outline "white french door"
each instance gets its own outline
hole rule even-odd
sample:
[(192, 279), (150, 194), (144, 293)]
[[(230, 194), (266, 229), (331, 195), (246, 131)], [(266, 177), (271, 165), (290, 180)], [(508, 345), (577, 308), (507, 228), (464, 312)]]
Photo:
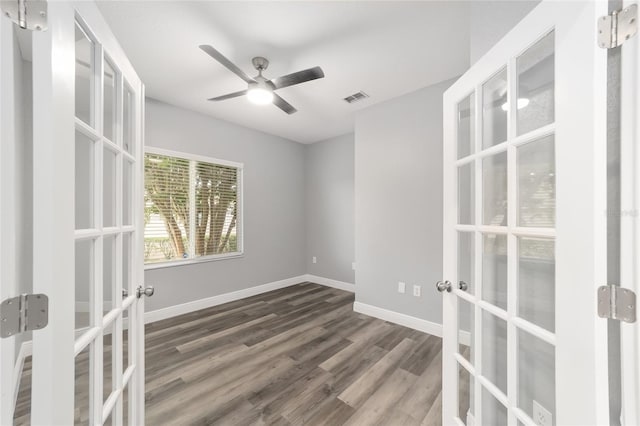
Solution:
[[(32, 255), (33, 293), (43, 293), (49, 297), (49, 324), (32, 333), (31, 395), (19, 403), (30, 408), (22, 420), (37, 425), (102, 424), (144, 424), (144, 303), (137, 290), (143, 282), (142, 243), (143, 215), (143, 124), (144, 86), (93, 2), (52, 1), (47, 3), (47, 30), (32, 32), (21, 47), (30, 53), (32, 138), (32, 183), (33, 214), (31, 251)], [(4, 394), (0, 405), (2, 424), (11, 423), (16, 389), (10, 397)], [(24, 31), (2, 16), (2, 34)], [(11, 364), (2, 357), (2, 390), (6, 389), (5, 365)], [(3, 298), (10, 284), (2, 280)], [(10, 81), (2, 74), (2, 83)]]
[(444, 297), (443, 420), (445, 424), (507, 425), (609, 424), (608, 401), (606, 321), (597, 317), (596, 288), (606, 283), (606, 49), (597, 46), (597, 18), (607, 14), (607, 2), (565, 2), (543, 1), (444, 94), (444, 281), (439, 285)]

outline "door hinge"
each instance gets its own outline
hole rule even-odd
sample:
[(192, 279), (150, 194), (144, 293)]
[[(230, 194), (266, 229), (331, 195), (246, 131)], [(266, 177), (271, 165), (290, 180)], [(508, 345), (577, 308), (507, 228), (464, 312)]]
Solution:
[(598, 288), (598, 313), (599, 317), (604, 318), (618, 320), (630, 323), (636, 322), (636, 296), (634, 292), (628, 289), (613, 285), (606, 285)]
[(0, 6), (2, 13), (21, 28), (30, 30), (43, 31), (47, 29), (47, 2), (43, 0), (0, 0)]
[(13, 336), (17, 334), (29, 331), (43, 329), (48, 323), (48, 297), (43, 294), (24, 294), (16, 297), (7, 299), (0, 304), (0, 337), (5, 338)]
[(638, 8), (637, 4), (633, 4), (625, 8), (612, 12), (608, 15), (600, 17), (597, 24), (598, 34), (598, 44), (601, 48), (608, 49), (614, 48), (619, 46), (637, 33), (637, 12)]

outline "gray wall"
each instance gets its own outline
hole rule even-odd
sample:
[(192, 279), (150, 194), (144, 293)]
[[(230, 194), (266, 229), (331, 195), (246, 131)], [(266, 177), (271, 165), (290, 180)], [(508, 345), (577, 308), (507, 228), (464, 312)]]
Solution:
[(512, 1), (474, 1), (470, 2), (470, 64), (473, 64), (492, 47), (512, 28), (538, 4), (540, 0), (528, 0)]
[[(364, 110), (357, 116), (355, 128), (356, 301), (438, 323), (442, 323), (442, 296), (434, 290), (434, 284), (442, 275), (442, 94), (454, 81), (450, 80), (403, 96)], [(413, 284), (422, 285), (422, 297), (412, 296)], [(400, 280), (408, 285), (404, 295), (397, 292), (397, 284)]]
[(169, 105), (149, 98), (146, 103), (146, 145), (244, 163), (244, 257), (145, 271), (145, 283), (155, 285), (156, 294), (146, 302), (146, 310), (150, 311), (305, 274), (305, 179), (304, 166), (305, 146), (297, 143)]
[[(355, 284), (355, 273), (351, 265), (355, 258), (354, 211), (354, 134), (349, 134), (306, 146), (305, 164), (306, 178), (306, 224), (307, 228), (306, 269), (309, 274)], [(311, 261), (314, 256), (318, 259), (316, 265)]]

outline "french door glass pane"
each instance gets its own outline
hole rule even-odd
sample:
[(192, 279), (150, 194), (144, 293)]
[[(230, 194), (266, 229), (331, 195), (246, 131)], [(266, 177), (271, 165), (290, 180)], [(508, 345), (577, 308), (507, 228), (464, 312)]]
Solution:
[(518, 360), (518, 407), (534, 419), (534, 404), (538, 404), (552, 414), (552, 419), (555, 420), (555, 351), (553, 346), (522, 330), (518, 330), (517, 356)]
[(459, 379), (458, 386), (458, 416), (465, 425), (470, 424), (467, 422), (469, 413), (472, 417), (474, 413), (473, 395), (474, 381), (473, 377), (465, 368), (458, 364), (459, 373), (458, 378)]
[(475, 234), (472, 232), (458, 232), (458, 254), (457, 259), (458, 279), (459, 283), (462, 282), (467, 285), (467, 292), (471, 294), (475, 294), (474, 272), (475, 264)]
[(482, 299), (505, 310), (507, 309), (507, 236), (496, 234), (483, 234), (483, 241), (482, 268)]
[(475, 198), (475, 183), (474, 162), (470, 162), (459, 167), (458, 170), (458, 223), (463, 224), (474, 224)]
[(555, 206), (556, 202), (555, 179), (555, 165), (554, 136), (549, 136), (537, 141), (531, 142), (517, 148), (518, 176), (518, 225), (528, 227), (555, 227)]
[(91, 343), (78, 354), (75, 359), (75, 367), (74, 420), (74, 425), (89, 425), (89, 406), (90, 384), (90, 353), (94, 343)]
[(129, 87), (125, 85), (124, 89), (123, 110), (123, 146), (124, 150), (131, 154), (134, 152), (133, 140), (134, 136), (133, 110), (134, 106), (134, 95)]
[(122, 236), (122, 289), (127, 290), (128, 294), (131, 294), (130, 278), (131, 276), (131, 261), (130, 257), (132, 254), (131, 245), (132, 241), (130, 233), (123, 233)]
[(114, 328), (114, 323), (112, 322), (109, 326), (105, 327), (103, 331), (103, 397), (103, 404), (110, 395), (113, 389), (113, 359), (112, 353), (113, 347), (112, 343)]
[(508, 89), (507, 82), (507, 72), (505, 67), (483, 85), (482, 91), (483, 99), (482, 127), (483, 131), (483, 141), (482, 145), (485, 149), (492, 146), (507, 141), (507, 110), (506, 106)]
[(94, 283), (94, 248), (95, 240), (88, 239), (86, 240), (78, 240), (75, 244), (75, 328), (77, 329), (88, 327), (90, 324), (91, 294)]
[(554, 33), (551, 32), (517, 58), (518, 97), (517, 120), (517, 134), (520, 135), (554, 122), (554, 85), (555, 81), (554, 74)]
[(104, 313), (107, 313), (115, 307), (116, 268), (116, 238), (112, 235), (107, 235), (103, 237), (103, 301)]
[(123, 225), (127, 226), (133, 224), (133, 216), (132, 211), (133, 203), (132, 199), (133, 191), (133, 164), (125, 159), (123, 162), (123, 182), (122, 211), (122, 215)]
[(498, 318), (486, 311), (482, 312), (482, 364), (481, 373), (485, 377), (504, 393), (507, 393), (507, 322)]
[(463, 357), (473, 365), (475, 347), (474, 334), (474, 321), (475, 313), (472, 305), (468, 302), (461, 298), (458, 298), (458, 328), (459, 352)]
[(104, 149), (103, 160), (103, 227), (111, 227), (116, 225), (116, 161), (117, 157), (115, 153), (108, 149)]
[(529, 238), (520, 237), (518, 241), (518, 292), (517, 315), (522, 318), (550, 331), (555, 332), (555, 246), (554, 241), (549, 239)]
[(474, 153), (475, 139), (475, 95), (473, 93), (458, 104), (458, 131), (457, 135), (458, 139), (458, 143), (457, 158), (462, 158)]
[(94, 216), (93, 199), (94, 189), (94, 154), (95, 142), (76, 130), (75, 137), (75, 225), (76, 229), (86, 229), (94, 227)]
[(501, 403), (487, 390), (483, 388), (482, 393), (482, 425), (501, 426), (507, 426), (508, 422), (508, 413), (506, 407)]
[[(123, 328), (123, 355), (122, 353), (123, 359), (123, 367), (122, 372), (123, 370), (123, 374), (129, 366), (130, 362), (129, 355), (130, 349), (129, 344), (130, 346), (129, 337), (129, 332), (128, 328)], [(123, 311), (123, 321), (125, 325), (130, 318), (130, 310), (128, 309)]]
[(484, 158), (482, 162), (483, 174), (483, 224), (497, 226), (507, 226), (507, 153), (503, 152), (498, 154)]
[(130, 395), (129, 389), (129, 385), (127, 385), (123, 390), (122, 400), (123, 412), (123, 423), (122, 421), (123, 426), (127, 426), (133, 423), (129, 421), (129, 393)]
[(81, 28), (76, 23), (75, 32), (75, 116), (91, 126), (94, 126), (93, 117), (92, 90), (94, 78), (94, 45), (89, 39)]
[(103, 89), (103, 101), (104, 107), (103, 116), (104, 136), (111, 141), (116, 142), (116, 101), (117, 97), (116, 82), (117, 81), (115, 67), (111, 65), (110, 61), (105, 57), (104, 66)]

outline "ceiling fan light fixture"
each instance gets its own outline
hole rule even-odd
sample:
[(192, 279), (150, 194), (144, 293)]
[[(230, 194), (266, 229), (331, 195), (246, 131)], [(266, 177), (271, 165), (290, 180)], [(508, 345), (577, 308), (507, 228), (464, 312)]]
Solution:
[(236, 65), (210, 45), (200, 45), (199, 48), (229, 70), (235, 74), (248, 84), (247, 90), (243, 90), (208, 99), (210, 101), (220, 101), (235, 98), (246, 95), (248, 100), (253, 103), (260, 105), (273, 104), (288, 115), (295, 114), (298, 110), (274, 92), (280, 89), (297, 85), (325, 77), (323, 70), (318, 66), (289, 74), (272, 79), (267, 79), (261, 73), (268, 68), (269, 62), (265, 57), (255, 57), (251, 60), (254, 67), (258, 72), (258, 76), (251, 78)]
[(274, 96), (273, 91), (263, 87), (257, 87), (250, 88), (247, 92), (247, 97), (251, 103), (258, 105), (266, 105), (272, 103)]

